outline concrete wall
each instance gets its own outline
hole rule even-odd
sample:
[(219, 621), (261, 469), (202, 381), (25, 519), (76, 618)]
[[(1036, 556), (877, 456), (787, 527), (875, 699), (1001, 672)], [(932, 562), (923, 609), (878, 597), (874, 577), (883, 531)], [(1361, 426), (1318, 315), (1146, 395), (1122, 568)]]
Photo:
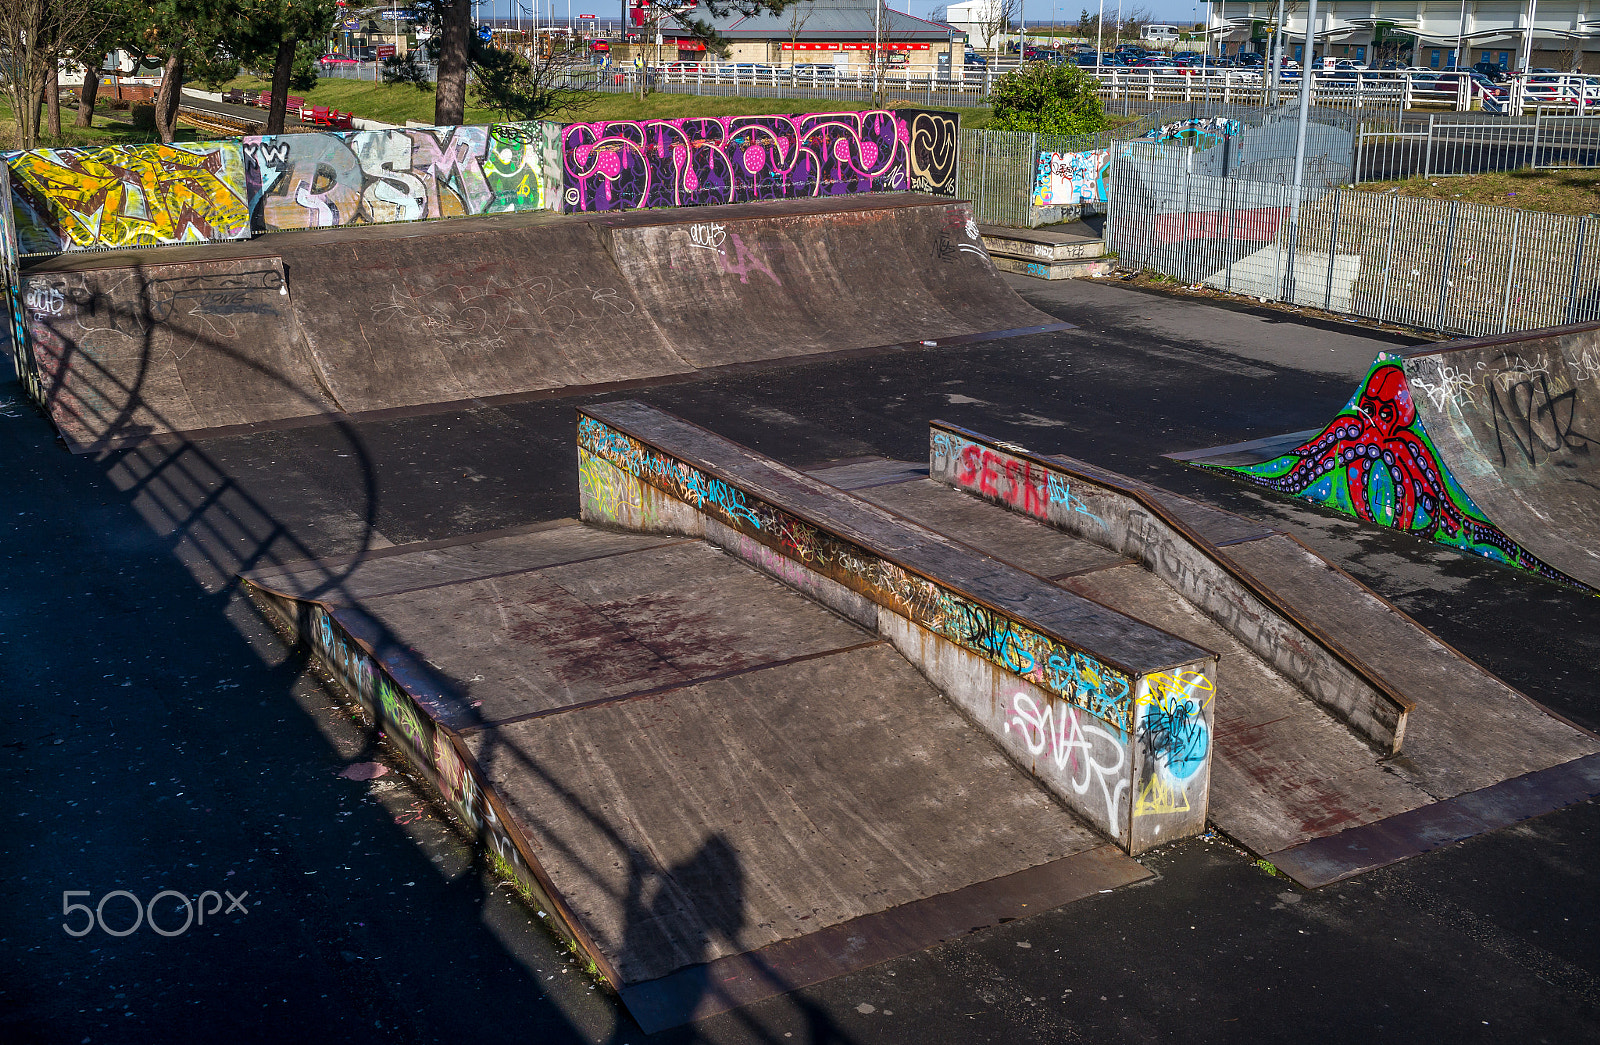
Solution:
[[(593, 418), (581, 417), (579, 450), (582, 517), (589, 523), (705, 539), (888, 640), (1016, 761), (1108, 837), (1131, 853), (1203, 831), (1209, 790), (1211, 699), (1217, 665), (1214, 656), (1123, 681), (1128, 690), (1126, 718), (1096, 716), (1084, 697), (1064, 695), (1030, 657), (1022, 671), (953, 637), (919, 609), (924, 600), (903, 599), (859, 579), (879, 570), (891, 575), (899, 568), (870, 549), (833, 534), (820, 534), (840, 548), (814, 541), (801, 551), (759, 540), (757, 534), (814, 527), (753, 496), (658, 447), (647, 447)], [(1078, 653), (1077, 675), (1110, 682), (1119, 674), (1115, 668)], [(849, 583), (824, 573), (846, 559)], [(965, 598), (959, 590), (943, 589), (952, 602)], [(1019, 632), (1035, 626), (1026, 621), (1012, 622)], [(920, 581), (901, 572), (903, 585)]]
[(935, 423), (930, 430), (930, 477), (1138, 560), (1364, 739), (1390, 754), (1402, 748), (1409, 705), (1353, 660), (1289, 615), (1260, 589), (1152, 501), (1072, 472), (1060, 465), (956, 427)]

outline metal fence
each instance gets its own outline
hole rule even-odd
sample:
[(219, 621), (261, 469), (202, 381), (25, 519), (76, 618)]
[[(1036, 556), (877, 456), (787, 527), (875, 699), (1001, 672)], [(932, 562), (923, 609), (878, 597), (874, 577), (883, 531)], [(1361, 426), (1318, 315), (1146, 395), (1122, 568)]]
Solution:
[[(625, 93), (638, 91), (638, 76), (645, 77), (650, 90), (663, 93), (872, 102), (875, 93), (872, 70), (858, 66), (842, 72), (817, 68), (798, 70), (774, 66), (697, 64), (651, 68), (640, 73), (631, 67), (575, 65), (563, 72), (562, 84), (604, 92)], [(1142, 113), (1176, 104), (1264, 106), (1268, 103), (1270, 90), (1259, 74), (1231, 71), (1173, 74), (1152, 70), (1106, 69), (1099, 79), (1098, 93), (1105, 111), (1121, 115)], [(1456, 105), (1457, 93), (1453, 85), (1447, 90), (1410, 89), (1410, 81), (1375, 74), (1351, 78), (1312, 75), (1313, 102), (1319, 106), (1355, 111), (1397, 111), (1410, 104), (1434, 101), (1441, 105)], [(988, 104), (992, 84), (1010, 68), (993, 65), (950, 77), (931, 70), (921, 73), (886, 73), (877, 80), (879, 96), (948, 107), (981, 107)], [(1286, 81), (1278, 97), (1292, 96), (1298, 89), (1298, 81)]]
[[(961, 131), (957, 188), (959, 197), (973, 201), (978, 222), (1023, 227), (1032, 223), (1032, 195), (1041, 152), (1069, 153), (1104, 149), (1195, 120), (1220, 118), (1237, 122), (1242, 128), (1242, 148), (1217, 153), (1232, 174), (1284, 181), (1292, 164), (1297, 106), (1275, 107), (1210, 104), (1198, 100), (1170, 105), (1106, 132), (1075, 136), (969, 129)], [(1312, 129), (1307, 164), (1311, 179), (1321, 184), (1343, 184), (1348, 180), (1352, 162), (1350, 143), (1360, 126), (1352, 115), (1336, 109), (1312, 108)]]
[(1600, 167), (1600, 117), (1548, 116), (1538, 112), (1531, 116), (1478, 120), (1448, 119), (1430, 115), (1424, 120), (1414, 120), (1393, 128), (1363, 126), (1358, 134), (1357, 161), (1353, 182), (1398, 180), (1414, 177), (1465, 175), (1533, 168)]
[(1107, 245), (1126, 264), (1153, 269), (1192, 284), (1445, 332), (1479, 336), (1600, 319), (1600, 224), (1590, 218), (1319, 186), (1303, 189), (1296, 208), (1291, 187), (1195, 172), (1194, 150), (1127, 142), (1113, 151)]

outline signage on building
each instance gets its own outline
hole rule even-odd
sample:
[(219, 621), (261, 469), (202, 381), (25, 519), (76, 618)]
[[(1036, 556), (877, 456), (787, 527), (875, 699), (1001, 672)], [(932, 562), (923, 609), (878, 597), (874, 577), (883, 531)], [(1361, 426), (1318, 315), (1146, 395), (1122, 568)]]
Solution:
[(675, 41), (678, 51), (702, 51), (706, 50), (704, 42), (692, 39), (676, 39)]
[(407, 9), (389, 9), (379, 12), (377, 16), (379, 19), (393, 21), (411, 21), (416, 19), (416, 14), (413, 10)]
[[(914, 43), (882, 42), (877, 45), (877, 49), (887, 51), (896, 51), (929, 50), (931, 45), (927, 43)], [(840, 45), (844, 51), (871, 51), (875, 48), (873, 42), (864, 42), (862, 43), (845, 43)]]
[(577, 17), (582, 20), (590, 20), (597, 19), (598, 16), (594, 14), (590, 14), (580, 13)]
[(353, 31), (359, 29), (359, 20), (355, 18), (351, 18), (346, 20), (343, 24), (344, 29)]
[(818, 43), (798, 42), (794, 43), (786, 42), (781, 45), (782, 50), (809, 51), (838, 51), (842, 46), (837, 43)]

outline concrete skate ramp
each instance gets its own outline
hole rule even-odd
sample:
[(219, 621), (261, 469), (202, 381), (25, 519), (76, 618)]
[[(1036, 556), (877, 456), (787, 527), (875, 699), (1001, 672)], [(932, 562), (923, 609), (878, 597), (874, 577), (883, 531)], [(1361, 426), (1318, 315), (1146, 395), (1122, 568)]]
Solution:
[(1002, 280), (980, 242), (969, 204), (905, 194), (860, 201), (847, 210), (828, 200), (669, 211), (636, 211), (602, 222), (607, 245), (625, 279), (681, 355), (697, 367), (930, 340), (944, 341), (987, 333), (1055, 326), (1053, 319), (1023, 302)]
[(1406, 376), (1436, 447), (1458, 483), (1483, 513), (1530, 554), (1591, 588), (1600, 589), (1600, 324), (1543, 331), (1515, 338), (1497, 338), (1454, 344), (1433, 352), (1410, 352), (1403, 358)]
[(81, 451), (112, 440), (135, 441), (153, 433), (216, 428), (325, 413), (335, 409), (303, 352), (302, 337), (280, 257), (235, 247), (219, 257), (214, 249), (180, 248), (157, 252), (65, 256), (35, 270), (26, 277), (25, 304), (36, 372), (31, 383), (68, 444)]
[(1399, 355), (1380, 355), (1355, 395), (1325, 428), (1313, 432), (1168, 455), (1197, 465), (1222, 470), (1274, 491), (1312, 501), (1358, 519), (1401, 530), (1585, 591), (1600, 590), (1600, 324), (1585, 324), (1415, 349)]
[(352, 236), (348, 231), (280, 236), (270, 240), (284, 255), (312, 360), (343, 410), (361, 412), (655, 377), (692, 370), (665, 339), (608, 256), (591, 220), (508, 218), (417, 226), (384, 226)]
[(74, 448), (129, 444), (154, 434), (291, 422), (336, 412), (360, 413), (649, 380), (715, 366), (930, 341), (962, 341), (1066, 326), (1033, 309), (1002, 283), (977, 240), (969, 205), (913, 193), (604, 215), (523, 214), (285, 234), (241, 243), (50, 259), (24, 273), (26, 307), (38, 357), (37, 395)]

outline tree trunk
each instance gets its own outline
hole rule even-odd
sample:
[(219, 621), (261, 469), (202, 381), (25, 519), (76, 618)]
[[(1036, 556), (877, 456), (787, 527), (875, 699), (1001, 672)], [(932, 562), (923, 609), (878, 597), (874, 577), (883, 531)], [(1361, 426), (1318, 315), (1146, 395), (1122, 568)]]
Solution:
[(442, 18), (441, 37), (436, 94), (435, 124), (442, 126), (461, 125), (464, 121), (464, 115), (471, 40), (470, 0), (451, 0), (440, 4)]
[(290, 77), (292, 72), (298, 40), (296, 34), (290, 33), (280, 41), (274, 67), (266, 133), (270, 135), (283, 134)]
[(45, 88), (45, 99), (48, 116), (48, 133), (54, 139), (59, 140), (61, 136), (61, 122), (59, 74), (53, 59), (50, 64), (52, 67), (46, 75)]
[(85, 64), (84, 83), (80, 90), (78, 112), (75, 123), (78, 128), (92, 128), (93, 112), (100, 82), (100, 71), (103, 66), (103, 55), (99, 60)]
[(170, 144), (175, 138), (184, 67), (182, 52), (170, 56), (165, 64), (162, 81), (154, 100), (154, 113), (157, 132), (161, 142)]

